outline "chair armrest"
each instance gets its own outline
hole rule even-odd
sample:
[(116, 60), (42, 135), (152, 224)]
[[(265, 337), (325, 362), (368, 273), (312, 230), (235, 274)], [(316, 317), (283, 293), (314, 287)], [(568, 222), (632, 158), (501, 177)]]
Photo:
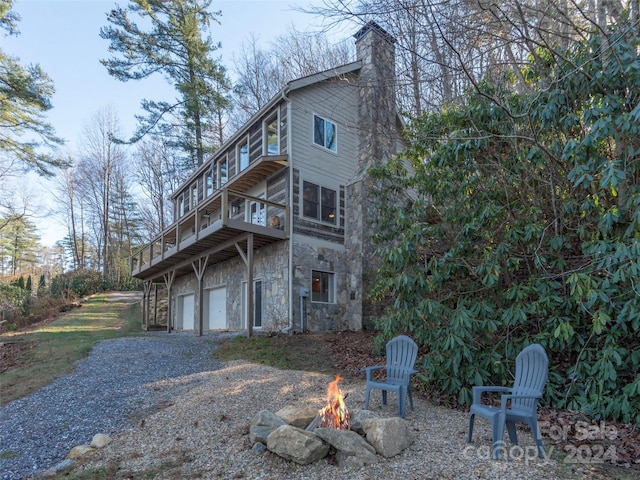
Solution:
[(366, 380), (368, 381), (373, 380), (373, 372), (380, 370), (386, 370), (386, 366), (369, 366), (371, 367), (366, 367), (361, 369), (362, 372), (363, 370), (366, 374)]
[(473, 404), (481, 404), (481, 397), (483, 393), (494, 392), (498, 393), (499, 392), (510, 392), (513, 390), (511, 387), (491, 386), (474, 386), (472, 388), (473, 400)]
[(411, 377), (416, 374), (419, 373), (418, 370), (412, 369), (408, 369), (404, 371), (405, 377), (406, 379), (407, 377), (409, 382), (411, 381)]
[(533, 399), (538, 400), (542, 398), (542, 395), (531, 395), (511, 394), (501, 395), (501, 407), (502, 413), (506, 413), (508, 400), (519, 399)]

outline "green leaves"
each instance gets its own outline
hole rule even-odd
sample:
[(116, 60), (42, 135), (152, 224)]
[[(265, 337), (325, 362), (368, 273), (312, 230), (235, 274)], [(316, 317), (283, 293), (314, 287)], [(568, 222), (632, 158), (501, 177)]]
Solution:
[[(211, 54), (221, 46), (209, 39), (208, 32), (211, 21), (217, 21), (220, 12), (210, 12), (211, 0), (131, 0), (126, 8), (117, 7), (106, 14), (110, 25), (101, 28), (100, 36), (110, 42), (109, 51), (115, 56), (101, 61), (109, 73), (120, 81), (140, 80), (155, 74), (163, 75), (175, 88), (179, 98), (170, 102), (155, 102), (143, 99), (143, 108), (149, 115), (139, 118), (139, 127), (132, 141), (137, 141), (150, 132), (164, 136), (174, 132), (177, 118), (179, 122), (179, 137), (172, 142), (189, 156), (193, 166), (202, 164), (207, 147), (202, 133), (207, 130), (216, 130), (217, 115), (227, 107), (229, 101), (224, 95), (230, 88), (225, 69)], [(143, 29), (136, 23), (136, 19), (149, 28)]]
[[(626, 420), (640, 409), (640, 399), (633, 396), (639, 389), (640, 353), (636, 353), (640, 322), (640, 150), (638, 139), (640, 64), (638, 40), (613, 27), (607, 53), (626, 60), (622, 69), (617, 61), (602, 61), (599, 32), (582, 43), (573, 45), (564, 59), (542, 49), (526, 69), (525, 78), (542, 79), (528, 94), (519, 93), (510, 83), (480, 85), (483, 92), (469, 92), (463, 104), (419, 118), (410, 128), (412, 145), (401, 158), (376, 171), (385, 196), (379, 199), (377, 238), (382, 265), (378, 273), (378, 297), (394, 299), (379, 327), (387, 335), (410, 331), (426, 352), (422, 379), (455, 403), (469, 402), (470, 387), (481, 384), (511, 384), (514, 357), (527, 343), (538, 342), (547, 348), (552, 363), (547, 401), (556, 407), (577, 408), (595, 416)], [(390, 206), (389, 192), (405, 198), (398, 210)], [(400, 168), (403, 160), (412, 163), (413, 172)]]
[[(0, 154), (12, 160), (17, 159), (23, 168), (35, 170), (39, 174), (45, 176), (53, 176), (53, 169), (67, 164), (47, 151), (64, 143), (62, 139), (56, 136), (55, 131), (45, 118), (45, 113), (52, 108), (51, 99), (54, 93), (53, 83), (38, 65), (21, 66), (18, 59), (0, 50)], [(16, 23), (19, 17), (11, 11), (12, 1), (3, 1), (0, 5), (0, 28), (4, 29), (10, 34), (17, 34)]]

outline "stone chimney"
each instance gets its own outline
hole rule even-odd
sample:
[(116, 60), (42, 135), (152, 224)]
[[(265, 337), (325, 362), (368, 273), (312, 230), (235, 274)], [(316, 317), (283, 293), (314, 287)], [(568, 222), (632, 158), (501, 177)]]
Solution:
[(358, 78), (358, 168), (347, 188), (347, 202), (349, 212), (346, 225), (347, 235), (345, 244), (350, 264), (350, 276), (347, 282), (349, 290), (349, 299), (346, 313), (350, 325), (355, 329), (373, 329), (375, 319), (381, 315), (383, 306), (374, 304), (369, 300), (368, 296), (375, 281), (375, 275), (378, 264), (373, 254), (372, 237), (372, 225), (373, 215), (370, 196), (375, 187), (367, 173), (367, 169), (375, 165), (381, 165), (396, 153), (398, 141), (396, 100), (395, 89), (395, 39), (375, 22), (371, 21), (355, 34), (357, 57), (362, 63)]
[(359, 164), (361, 172), (370, 166), (384, 162), (391, 154), (395, 153), (394, 148), (397, 137), (396, 126), (395, 63), (395, 39), (375, 22), (370, 21), (355, 34), (357, 58), (363, 63), (358, 78), (359, 101), (358, 106), (359, 152)]

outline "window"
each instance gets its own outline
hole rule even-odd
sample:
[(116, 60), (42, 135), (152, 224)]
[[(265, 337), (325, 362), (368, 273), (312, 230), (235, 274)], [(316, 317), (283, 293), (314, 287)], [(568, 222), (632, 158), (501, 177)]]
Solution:
[(198, 202), (198, 192), (197, 183), (192, 186), (191, 191), (191, 205), (194, 209)]
[(181, 194), (178, 198), (178, 206), (177, 210), (178, 218), (180, 218), (183, 214), (184, 216), (185, 210), (184, 200)]
[(313, 140), (315, 144), (325, 148), (335, 153), (337, 148), (336, 133), (336, 124), (328, 120), (326, 120), (314, 114), (313, 119)]
[(253, 326), (257, 328), (262, 328), (262, 281), (257, 280), (254, 284), (254, 322)]
[(214, 188), (214, 180), (213, 169), (208, 169), (205, 175), (205, 182), (206, 196), (210, 196), (213, 192)]
[(334, 274), (332, 273), (312, 270), (312, 286), (311, 301), (315, 302), (334, 303), (334, 293), (335, 289), (334, 280)]
[(227, 159), (225, 157), (225, 159), (218, 162), (218, 169), (219, 187), (227, 183), (228, 179)]
[(266, 148), (265, 155), (278, 155), (280, 152), (279, 145), (278, 116), (276, 116), (267, 121), (265, 129), (265, 142)]
[(303, 216), (336, 225), (337, 209), (337, 194), (335, 190), (319, 186), (310, 182), (303, 181)]
[(239, 167), (239, 171), (246, 169), (249, 165), (249, 146), (248, 140), (242, 143), (237, 146), (237, 158)]

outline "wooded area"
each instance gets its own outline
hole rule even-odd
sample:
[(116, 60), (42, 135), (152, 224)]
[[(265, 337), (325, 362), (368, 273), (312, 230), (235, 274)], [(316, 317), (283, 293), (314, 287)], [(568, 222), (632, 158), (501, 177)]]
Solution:
[[(394, 303), (379, 327), (386, 336), (406, 331), (429, 351), (422, 378), (452, 402), (469, 403), (471, 385), (501, 378), (506, 383), (510, 365), (502, 361), (531, 341), (542, 343), (553, 357), (548, 396), (554, 406), (579, 409), (599, 417), (640, 423), (640, 373), (638, 279), (640, 208), (638, 177), (640, 110), (640, 0), (433, 1), (429, 0), (327, 0), (307, 11), (324, 17), (328, 29), (349, 22), (360, 25), (374, 19), (396, 38), (398, 105), (409, 126), (406, 139), (412, 146), (400, 159), (373, 171), (379, 183), (379, 254), (383, 261), (377, 295)], [(312, 35), (293, 29), (269, 47), (249, 36), (234, 65), (226, 66), (216, 60), (215, 23), (222, 20), (209, 0), (132, 0), (110, 12), (100, 35), (110, 44), (111, 58), (100, 60), (115, 79), (140, 81), (157, 72), (173, 84), (178, 99), (140, 99), (145, 113), (134, 139), (122, 139), (117, 112), (107, 109), (95, 113), (83, 132), (82, 148), (62, 159), (50, 147), (60, 142), (45, 118), (54, 83), (37, 66), (23, 67), (11, 54), (0, 51), (0, 184), (0, 274), (16, 288), (20, 277), (44, 278), (47, 288), (60, 273), (70, 271), (61, 283), (69, 286), (79, 278), (94, 286), (132, 286), (128, 262), (131, 251), (171, 223), (170, 194), (205, 157), (289, 80), (353, 60), (350, 43), (333, 44), (322, 32)], [(10, 189), (10, 179), (26, 167), (58, 179), (57, 202), (69, 236), (51, 253), (40, 248), (29, 201)], [(0, 28), (10, 35), (19, 27), (10, 0), (0, 3)], [(15, 306), (15, 290), (6, 295), (0, 291), (4, 304)]]

